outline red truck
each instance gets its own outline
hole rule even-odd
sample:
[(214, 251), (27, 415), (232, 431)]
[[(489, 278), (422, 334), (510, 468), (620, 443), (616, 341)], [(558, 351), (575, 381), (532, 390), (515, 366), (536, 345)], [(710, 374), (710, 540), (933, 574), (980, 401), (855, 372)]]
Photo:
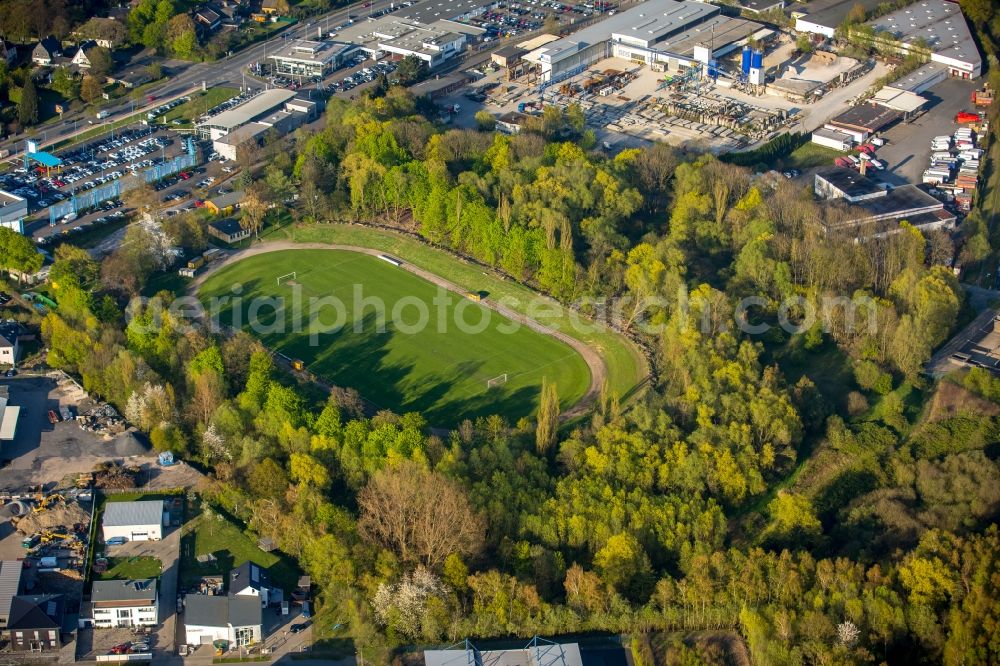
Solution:
[(959, 124), (967, 124), (980, 122), (981, 118), (980, 114), (976, 113), (966, 112), (963, 111), (958, 113), (955, 118), (955, 122)]

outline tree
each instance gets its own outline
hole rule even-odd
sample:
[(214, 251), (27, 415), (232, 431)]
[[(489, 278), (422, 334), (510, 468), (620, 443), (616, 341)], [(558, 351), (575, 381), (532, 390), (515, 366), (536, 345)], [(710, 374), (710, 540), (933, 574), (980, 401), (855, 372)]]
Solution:
[(172, 17), (166, 27), (165, 39), (170, 48), (177, 57), (189, 59), (193, 56), (198, 45), (196, 27), (191, 17), (183, 13)]
[(475, 116), (475, 120), (479, 129), (483, 131), (493, 131), (496, 127), (496, 119), (494, 115), (485, 109), (483, 109), (476, 112)]
[(113, 61), (110, 51), (104, 47), (98, 46), (91, 49), (87, 52), (87, 57), (90, 62), (90, 72), (97, 77), (102, 78), (112, 71), (113, 67)]
[(814, 49), (813, 44), (808, 33), (803, 33), (796, 39), (796, 47), (799, 52), (806, 54), (812, 53)]
[(240, 223), (241, 227), (250, 231), (259, 239), (259, 232), (263, 226), (267, 211), (267, 206), (258, 185), (254, 185), (245, 190), (244, 199), (240, 206), (241, 213), (240, 218)]
[(126, 39), (126, 30), (122, 23), (114, 19), (108, 18), (93, 17), (81, 26), (79, 31), (82, 36), (87, 39), (98, 40), (108, 42), (112, 48), (116, 48)]
[(24, 274), (33, 274), (41, 268), (44, 258), (34, 246), (30, 238), (6, 227), (0, 227), (0, 270), (14, 270)]
[(765, 532), (772, 540), (789, 545), (802, 545), (813, 539), (821, 533), (822, 526), (809, 499), (803, 496), (782, 489), (767, 506), (772, 522)]
[(93, 103), (101, 98), (103, 94), (103, 87), (99, 80), (94, 76), (90, 75), (86, 75), (83, 79), (80, 89), (80, 98), (89, 104)]
[(642, 547), (633, 536), (626, 534), (616, 534), (609, 538), (607, 542), (594, 556), (594, 565), (604, 581), (623, 591), (634, 587), (642, 582), (638, 579), (651, 573), (651, 567), (648, 559)]
[(547, 454), (555, 444), (558, 430), (560, 410), (556, 384), (544, 377), (541, 389), (536, 430), (536, 450), (543, 455)]
[(21, 98), (18, 104), (18, 120), (22, 126), (28, 126), (36, 124), (39, 119), (39, 99), (36, 87), (34, 81), (29, 74), (21, 91)]
[(411, 639), (438, 640), (447, 621), (447, 615), (441, 612), (446, 610), (444, 586), (436, 575), (422, 566), (411, 572), (407, 573), (395, 584), (381, 583), (372, 601), (372, 605), (378, 622), (394, 633), (397, 632)]
[(53, 74), (52, 83), (52, 89), (64, 97), (67, 101), (71, 101), (79, 96), (79, 84), (74, 76), (64, 67), (58, 67)]
[(330, 485), (330, 477), (326, 467), (321, 464), (319, 460), (308, 454), (293, 452), (290, 457), (289, 467), (292, 480), (321, 491), (325, 490)]
[(482, 517), (474, 511), (464, 490), (453, 480), (437, 472), (430, 471), (417, 463), (406, 461), (395, 467), (386, 468), (376, 473), (358, 495), (359, 515), (358, 530), (366, 539), (394, 551), (404, 562), (422, 563), (431, 568), (438, 568), (452, 552), (464, 556), (473, 556), (479, 553), (483, 546), (485, 526)]
[(406, 55), (400, 62), (396, 73), (399, 78), (400, 85), (408, 86), (418, 82), (426, 78), (429, 73), (429, 67), (426, 61), (414, 55)]
[(978, 26), (986, 25), (995, 14), (996, 9), (992, 0), (960, 0), (959, 4), (965, 16)]
[(248, 480), (248, 487), (256, 497), (278, 501), (283, 501), (285, 494), (288, 489), (289, 481), (284, 469), (270, 458), (266, 458), (252, 468)]
[(864, 23), (867, 17), (866, 11), (863, 5), (858, 2), (851, 7), (846, 19), (849, 24), (856, 25)]

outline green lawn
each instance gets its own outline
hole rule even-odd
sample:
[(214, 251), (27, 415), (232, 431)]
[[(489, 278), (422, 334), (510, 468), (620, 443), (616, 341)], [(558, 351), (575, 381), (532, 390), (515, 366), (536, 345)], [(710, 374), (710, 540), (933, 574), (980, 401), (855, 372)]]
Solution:
[(109, 558), (108, 568), (104, 573), (94, 575), (97, 580), (134, 580), (161, 576), (162, 570), (162, 564), (158, 559), (147, 556), (139, 556), (135, 557)]
[(776, 166), (779, 170), (796, 169), (803, 170), (816, 167), (833, 165), (835, 159), (848, 153), (840, 151), (813, 143), (808, 141), (787, 156), (778, 160)]
[(191, 100), (176, 107), (157, 119), (157, 122), (168, 123), (175, 119), (180, 118), (188, 121), (192, 121), (202, 115), (215, 106), (232, 98), (239, 94), (239, 89), (222, 86), (209, 88), (203, 93), (192, 94)]
[[(180, 586), (189, 589), (198, 578), (209, 575), (227, 575), (231, 569), (247, 561), (251, 561), (267, 569), (272, 580), (286, 590), (294, 589), (298, 581), (299, 573), (291, 562), (273, 553), (264, 552), (236, 526), (222, 515), (214, 512), (205, 512), (187, 523), (183, 528), (181, 543)], [(215, 562), (202, 564), (197, 561), (197, 556), (212, 554), (217, 558)]]
[[(458, 260), (452, 254), (429, 246), (415, 239), (399, 234), (357, 225), (337, 224), (288, 225), (272, 235), (275, 240), (285, 238), (300, 242), (319, 242), (348, 244), (387, 252), (444, 278), (464, 289), (488, 291), (492, 299), (502, 299), (509, 308), (522, 314), (526, 313), (528, 303), (539, 302), (539, 296), (530, 289), (514, 281), (500, 277), (475, 265)], [(545, 318), (545, 324), (589, 345), (601, 354), (606, 364), (609, 390), (623, 397), (629, 397), (636, 393), (649, 372), (644, 358), (633, 344), (622, 336), (607, 328), (580, 317), (586, 326), (574, 326), (574, 318), (566, 309), (561, 309), (557, 315)]]
[[(270, 302), (256, 310), (257, 334), (265, 343), (292, 358), (303, 360), (313, 373), (338, 385), (356, 388), (364, 397), (379, 406), (398, 412), (419, 411), (435, 426), (455, 426), (463, 419), (500, 412), (512, 422), (534, 411), (543, 377), (556, 381), (564, 408), (576, 403), (585, 394), (590, 382), (589, 370), (581, 356), (564, 343), (521, 326), (510, 332), (511, 322), (487, 308), (449, 292), (442, 292), (421, 278), (374, 257), (349, 251), (304, 249), (274, 252), (247, 258), (209, 277), (199, 294), (203, 301), (229, 295), (234, 284), (242, 284), (239, 322), (249, 322), (253, 299), (282, 298), (286, 306), (278, 315)], [(333, 298), (338, 302), (311, 316), (309, 304), (311, 298)], [(358, 307), (361, 299), (378, 300), (385, 311), (385, 325), (380, 327), (374, 304)], [(296, 287), (276, 285), (276, 277), (296, 271)], [(232, 324), (233, 308), (229, 302), (219, 308), (221, 322)], [(506, 374), (507, 382), (488, 390), (487, 380)], [(310, 321), (329, 329), (340, 328), (310, 336)], [(300, 292), (302, 315), (293, 315), (295, 290)]]

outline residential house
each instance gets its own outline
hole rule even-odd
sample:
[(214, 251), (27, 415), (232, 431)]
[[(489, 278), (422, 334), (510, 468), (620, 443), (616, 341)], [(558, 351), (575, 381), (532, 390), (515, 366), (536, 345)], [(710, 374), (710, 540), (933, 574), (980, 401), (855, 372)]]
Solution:
[(275, 15), (279, 13), (278, 7), (282, 0), (262, 0), (261, 6), (261, 10), (264, 14), (271, 15)]
[(230, 595), (256, 597), (260, 599), (260, 606), (265, 607), (269, 604), (270, 582), (267, 571), (255, 563), (247, 561), (230, 572), (230, 578), (229, 591)]
[(263, 609), (254, 597), (245, 595), (216, 596), (195, 594), (187, 594), (184, 599), (184, 623), (186, 635), (185, 642), (193, 645), (210, 644), (217, 640), (229, 641), (231, 645), (240, 646), (251, 645), (263, 641)]
[(118, 580), (94, 581), (92, 585), (91, 598), (93, 609), (94, 626), (101, 628), (152, 626), (157, 625), (157, 578), (138, 580)]
[(221, 13), (207, 4), (194, 11), (193, 17), (195, 23), (208, 32), (213, 32), (221, 26), (222, 18)]
[(21, 331), (19, 324), (12, 322), (0, 322), (0, 365), (15, 365), (19, 355), (20, 350), (19, 343), (19, 338)]
[(228, 215), (234, 212), (240, 205), (244, 198), (244, 191), (239, 190), (216, 197), (205, 202), (205, 207), (214, 214), (219, 215)]
[(58, 650), (62, 645), (61, 635), (65, 613), (65, 598), (62, 594), (50, 595), (21, 595), (13, 597), (7, 625), (5, 633), (11, 650), (38, 652)]
[[(21, 590), (22, 580), (23, 562), (15, 560), (4, 560), (0, 565), (0, 631), (5, 630), (8, 624), (13, 598), (17, 596)], [(0, 397), (0, 403), (5, 402), (6, 398)]]
[(242, 226), (238, 220), (231, 218), (220, 221), (212, 222), (208, 225), (208, 232), (213, 236), (227, 243), (235, 243), (250, 236), (251, 233), (249, 229)]
[(89, 40), (80, 44), (80, 45), (76, 53), (72, 58), (71, 63), (83, 69), (89, 69), (91, 66), (91, 61), (88, 54), (98, 47), (97, 41)]
[(60, 43), (54, 36), (48, 36), (41, 40), (35, 47), (32, 52), (32, 61), (36, 64), (42, 66), (49, 66), (53, 64), (54, 59), (62, 55), (62, 48)]
[(147, 83), (153, 79), (147, 66), (137, 66), (117, 73), (107, 78), (108, 83), (121, 85), (127, 89), (131, 89)]
[(158, 540), (162, 538), (163, 506), (163, 500), (148, 500), (144, 501), (110, 502), (105, 505), (102, 527), (105, 544), (109, 539), (120, 537), (133, 541)]
[(0, 38), (0, 60), (6, 63), (8, 67), (13, 67), (18, 55), (17, 47), (12, 43)]

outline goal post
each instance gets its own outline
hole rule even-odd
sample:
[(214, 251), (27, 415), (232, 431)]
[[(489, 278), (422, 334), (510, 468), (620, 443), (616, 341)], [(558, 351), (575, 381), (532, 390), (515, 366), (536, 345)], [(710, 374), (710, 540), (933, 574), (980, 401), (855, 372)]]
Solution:
[(293, 271), (293, 272), (277, 277), (277, 285), (280, 286), (283, 280), (287, 282), (290, 280), (292, 281), (296, 280), (297, 272)]
[(507, 373), (505, 373), (493, 378), (487, 380), (486, 385), (487, 389), (495, 388), (506, 384), (508, 376)]

